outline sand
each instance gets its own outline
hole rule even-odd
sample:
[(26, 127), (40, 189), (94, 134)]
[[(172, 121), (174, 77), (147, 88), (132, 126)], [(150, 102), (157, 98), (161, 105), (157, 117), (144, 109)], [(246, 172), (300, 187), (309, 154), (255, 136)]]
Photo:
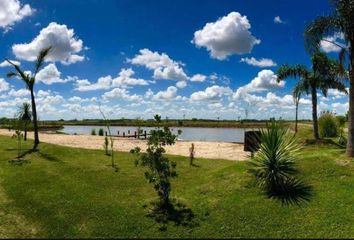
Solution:
[[(218, 142), (190, 141), (177, 141), (175, 145), (166, 147), (166, 152), (169, 154), (184, 156), (189, 156), (189, 148), (193, 142), (195, 146), (195, 157), (198, 158), (221, 159), (239, 161), (247, 160), (251, 154), (243, 151), (243, 144), (234, 143)], [(84, 135), (71, 135), (39, 132), (40, 141), (53, 144), (77, 148), (92, 149), (103, 149), (104, 137), (100, 136)], [(128, 152), (135, 147), (139, 147), (143, 150), (146, 149), (146, 141), (142, 140), (123, 138), (114, 138), (114, 150), (119, 151)], [(15, 133), (6, 129), (0, 129), (0, 135), (12, 136)], [(29, 132), (27, 137), (33, 139), (33, 133)]]

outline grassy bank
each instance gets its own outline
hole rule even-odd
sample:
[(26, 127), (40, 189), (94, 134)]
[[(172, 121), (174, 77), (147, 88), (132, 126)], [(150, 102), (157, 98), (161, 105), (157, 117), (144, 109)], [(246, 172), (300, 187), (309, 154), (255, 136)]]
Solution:
[[(302, 178), (314, 187), (314, 194), (312, 201), (301, 206), (283, 206), (278, 202), (267, 199), (262, 195), (247, 171), (247, 163), (219, 160), (196, 159), (197, 167), (190, 167), (187, 158), (175, 156), (179, 177), (172, 181), (173, 187), (172, 195), (191, 209), (195, 215), (192, 226), (176, 226), (172, 221), (164, 232), (158, 229), (160, 225), (150, 218), (145, 216), (148, 211), (142, 207), (157, 197), (151, 187), (143, 177), (144, 169), (134, 167), (132, 156), (128, 153), (117, 153), (117, 160), (120, 170), (115, 173), (109, 166), (111, 160), (100, 151), (76, 149), (41, 143), (40, 151), (25, 158), (31, 162), (21, 166), (11, 164), (7, 161), (15, 156), (15, 140), (0, 136), (0, 237), (208, 237), (330, 237), (354, 237), (353, 223), (354, 213), (352, 205), (354, 201), (354, 164), (344, 156), (344, 150), (332, 145), (310, 145), (305, 147), (299, 163)], [(308, 136), (307, 129), (301, 135)]]

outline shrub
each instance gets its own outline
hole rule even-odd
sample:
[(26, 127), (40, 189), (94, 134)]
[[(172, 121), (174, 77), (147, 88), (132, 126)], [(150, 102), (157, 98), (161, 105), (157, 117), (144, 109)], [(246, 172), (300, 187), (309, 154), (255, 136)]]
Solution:
[(332, 112), (328, 111), (324, 111), (326, 112), (322, 112), (320, 116), (318, 121), (319, 125), (319, 130), (321, 138), (322, 137), (334, 137), (338, 136), (339, 132), (339, 129), (336, 117), (335, 116)]
[(96, 129), (92, 129), (91, 131), (91, 135), (98, 135), (96, 133)]
[(294, 136), (289, 134), (287, 129), (282, 128), (278, 123), (272, 121), (272, 123), (267, 125), (265, 129), (261, 129), (260, 148), (250, 162), (251, 167), (250, 172), (253, 173), (256, 178), (258, 184), (264, 191), (267, 197), (280, 200), (284, 203), (291, 204), (293, 203), (298, 204), (304, 200), (308, 201), (311, 194), (311, 187), (306, 185), (300, 180), (296, 178), (296, 174), (298, 171), (295, 164), (297, 156), (301, 148), (296, 141)]
[(102, 128), (100, 128), (98, 132), (99, 137), (100, 136), (104, 136), (104, 129)]

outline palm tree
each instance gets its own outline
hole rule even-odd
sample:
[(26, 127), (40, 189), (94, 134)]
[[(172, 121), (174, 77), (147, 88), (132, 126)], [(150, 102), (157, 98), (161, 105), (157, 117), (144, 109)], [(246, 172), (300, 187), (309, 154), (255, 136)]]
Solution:
[(295, 105), (295, 112), (296, 110), (295, 119), (295, 135), (298, 131), (298, 109), (301, 96), (301, 95), (304, 91), (303, 87), (299, 84), (298, 84), (294, 87), (293, 92), (293, 98)]
[(326, 98), (328, 89), (332, 88), (344, 92), (346, 92), (345, 86), (341, 81), (339, 74), (339, 63), (333, 59), (329, 59), (324, 53), (318, 52), (311, 57), (312, 65), (311, 69), (307, 69), (307, 67), (303, 65), (290, 66), (286, 64), (281, 66), (278, 70), (278, 81), (280, 81), (290, 77), (296, 78), (300, 78), (300, 79), (295, 88), (299, 88), (307, 94), (311, 94), (312, 102), (313, 133), (315, 139), (319, 139), (318, 123), (317, 112), (317, 90), (321, 90), (321, 91)]
[(27, 129), (28, 123), (30, 123), (32, 118), (31, 105), (29, 103), (25, 102), (20, 106), (18, 113), (18, 116), (19, 120), (23, 121), (24, 125), (24, 141), (28, 140), (27, 139)]
[(34, 93), (34, 85), (36, 81), (36, 76), (39, 71), (43, 65), (45, 59), (49, 53), (52, 47), (48, 47), (41, 50), (36, 59), (34, 73), (28, 73), (21, 70), (19, 66), (7, 59), (5, 60), (9, 63), (14, 67), (16, 71), (14, 72), (9, 72), (7, 75), (9, 78), (14, 77), (20, 78), (26, 85), (27, 89), (30, 91), (31, 97), (31, 102), (33, 119), (34, 135), (34, 143), (33, 150), (36, 150), (39, 143), (38, 127), (36, 105)]
[[(318, 17), (305, 29), (305, 44), (309, 52), (317, 51), (320, 47), (321, 41), (332, 42), (325, 38), (326, 36), (341, 32), (347, 45), (343, 45), (331, 42), (341, 49), (339, 56), (342, 72), (345, 72), (346, 64), (349, 74), (349, 82), (350, 86), (349, 91), (349, 120), (348, 131), (347, 156), (354, 157), (354, 148), (353, 144), (354, 138), (354, 20), (354, 0), (333, 0), (335, 9), (332, 15)], [(345, 61), (347, 56), (348, 61)]]

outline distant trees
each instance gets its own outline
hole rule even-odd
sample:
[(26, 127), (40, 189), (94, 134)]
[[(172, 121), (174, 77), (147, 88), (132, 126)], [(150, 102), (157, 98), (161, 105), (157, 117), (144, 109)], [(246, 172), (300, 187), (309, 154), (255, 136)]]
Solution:
[[(349, 74), (349, 82), (350, 86), (349, 91), (349, 120), (348, 131), (347, 156), (354, 157), (354, 147), (353, 143), (354, 139), (354, 19), (354, 0), (333, 0), (334, 6), (334, 11), (331, 15), (318, 17), (305, 29), (305, 45), (310, 53), (316, 52), (320, 49), (321, 41), (326, 41), (332, 43), (340, 49), (339, 56), (341, 71), (345, 75), (347, 70)], [(344, 37), (345, 44), (339, 44), (324, 37), (334, 34), (340, 34)]]
[(317, 110), (317, 91), (320, 90), (324, 96), (327, 96), (328, 89), (332, 88), (344, 92), (346, 92), (345, 86), (342, 82), (339, 72), (340, 72), (340, 64), (336, 61), (327, 57), (325, 53), (318, 52), (313, 55), (311, 59), (312, 65), (311, 69), (308, 69), (306, 66), (298, 64), (299, 65), (290, 66), (286, 64), (280, 67), (277, 72), (278, 78), (278, 82), (287, 78), (299, 78), (299, 80), (295, 86), (294, 91), (297, 94), (303, 92), (307, 94), (311, 94), (312, 104), (313, 133), (315, 139), (319, 139), (318, 123)]
[(32, 150), (36, 150), (39, 143), (38, 124), (36, 105), (34, 91), (34, 87), (36, 80), (36, 76), (39, 71), (43, 65), (45, 59), (48, 55), (50, 53), (51, 47), (49, 47), (40, 51), (40, 52), (37, 57), (35, 64), (34, 72), (33, 73), (29, 73), (22, 70), (21, 69), (18, 65), (7, 59), (5, 60), (15, 68), (15, 72), (10, 72), (6, 75), (10, 78), (12, 77), (16, 77), (20, 79), (25, 83), (28, 90), (30, 91), (31, 97), (32, 114), (34, 131), (34, 145)]
[(18, 113), (17, 114), (19, 120), (23, 122), (24, 137), (24, 141), (28, 140), (27, 139), (27, 132), (28, 124), (31, 122), (32, 118), (31, 106), (29, 103), (25, 102), (20, 106)]

